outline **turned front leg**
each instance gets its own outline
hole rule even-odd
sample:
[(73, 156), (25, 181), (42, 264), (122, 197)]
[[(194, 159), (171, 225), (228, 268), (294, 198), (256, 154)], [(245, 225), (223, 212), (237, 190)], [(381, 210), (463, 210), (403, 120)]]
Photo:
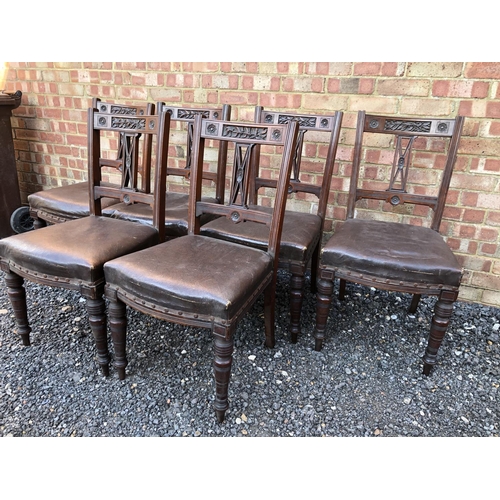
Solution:
[(316, 293), (317, 289), (317, 281), (319, 264), (320, 260), (320, 256), (321, 242), (319, 241), (312, 255), (311, 260), (311, 284), (310, 288), (312, 294)]
[(266, 287), (264, 294), (264, 307), (265, 329), (265, 346), (269, 348), (274, 348), (275, 344), (275, 301), (276, 285), (275, 281)]
[(303, 301), (305, 279), (304, 274), (292, 271), (292, 274), (290, 280), (290, 324), (289, 329), (292, 343), (296, 343), (301, 332), (301, 313)]
[(109, 376), (109, 367), (110, 357), (108, 348), (107, 333), (107, 323), (105, 311), (105, 302), (102, 297), (97, 299), (93, 299), (87, 298), (87, 310), (90, 324), (94, 338), (96, 347), (98, 363), (104, 376)]
[(433, 318), (432, 319), (428, 343), (425, 354), (423, 358), (424, 363), (423, 374), (429, 375), (431, 370), (436, 363), (438, 351), (443, 339), (449, 324), (453, 309), (453, 306), (458, 294), (454, 292), (446, 291), (441, 293), (439, 298), (435, 305)]
[(216, 389), (215, 406), (214, 404), (217, 420), (221, 423), (224, 421), (225, 413), (229, 406), (228, 401), (228, 389), (232, 363), (232, 355), (234, 346), (234, 342), (232, 338), (228, 339), (222, 338), (215, 334), (214, 339), (214, 369)]
[(17, 327), (17, 332), (21, 337), (24, 346), (30, 346), (30, 336), (31, 328), (28, 321), (27, 312), (26, 294), (24, 286), (24, 280), (21, 276), (9, 271), (5, 271), (5, 281), (9, 298), (13, 309)]
[(110, 329), (113, 343), (114, 353), (114, 365), (120, 380), (124, 380), (126, 375), (125, 370), (128, 363), (126, 355), (126, 336), (127, 328), (126, 305), (118, 299), (114, 300), (110, 300), (108, 313), (110, 324)]
[(315, 350), (318, 351), (322, 350), (323, 341), (325, 337), (326, 327), (333, 295), (333, 288), (334, 272), (328, 272), (327, 274), (324, 270), (317, 284), (316, 313), (316, 323), (314, 335), (315, 339)]

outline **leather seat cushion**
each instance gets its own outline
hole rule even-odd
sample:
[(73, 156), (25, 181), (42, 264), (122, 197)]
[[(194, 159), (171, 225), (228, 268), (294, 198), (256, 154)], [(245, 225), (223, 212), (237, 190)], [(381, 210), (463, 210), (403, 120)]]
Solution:
[[(28, 196), (28, 201), (31, 209), (37, 211), (41, 210), (50, 214), (67, 219), (72, 219), (84, 217), (89, 215), (89, 190), (87, 181), (54, 188), (34, 193)], [(119, 202), (119, 199), (107, 198), (102, 198), (101, 205), (103, 209), (114, 204)], [(112, 184), (102, 182), (104, 186)]]
[(322, 265), (380, 277), (386, 279), (403, 281), (411, 283), (441, 284), (455, 286), (459, 286), (462, 273), (462, 269), (453, 253), (439, 233), (429, 228), (389, 222), (372, 220), (348, 219), (333, 235), (322, 250), (321, 257)]
[[(188, 207), (189, 195), (183, 193), (167, 192), (166, 197), (165, 222), (166, 232), (167, 236), (175, 237), (187, 234), (188, 228), (187, 217), (188, 219)], [(142, 203), (136, 204), (131, 204), (119, 203), (103, 210), (103, 215), (118, 219), (132, 221), (152, 225), (153, 214), (151, 206)], [(202, 224), (214, 218), (213, 216), (202, 216), (201, 221)], [(217, 201), (212, 197), (203, 197), (201, 200), (214, 203)]]
[[(281, 262), (295, 261), (300, 262), (308, 261), (313, 250), (320, 237), (321, 219), (318, 215), (291, 211), (285, 211), (279, 256)], [(204, 225), (201, 229), (201, 234), (212, 237), (244, 244), (266, 250), (269, 240), (269, 227), (264, 224), (248, 221), (236, 223), (225, 217), (221, 217)], [(261, 211), (272, 213), (272, 209), (268, 207), (256, 206), (250, 206)]]
[(186, 313), (212, 316), (222, 319), (229, 320), (235, 316), (251, 294), (257, 290), (264, 279), (272, 273), (273, 261), (268, 253), (252, 248), (197, 235), (189, 235), (173, 239), (146, 250), (139, 252), (108, 262), (104, 267), (106, 280), (109, 285), (118, 287), (123, 291), (156, 306)]
[(10, 264), (16, 264), (30, 271), (65, 278), (76, 279), (94, 283), (103, 277), (103, 266), (105, 262), (131, 252), (143, 249), (158, 243), (158, 232), (152, 227), (124, 221), (120, 221), (104, 217), (90, 216), (16, 235), (0, 240), (0, 258)]

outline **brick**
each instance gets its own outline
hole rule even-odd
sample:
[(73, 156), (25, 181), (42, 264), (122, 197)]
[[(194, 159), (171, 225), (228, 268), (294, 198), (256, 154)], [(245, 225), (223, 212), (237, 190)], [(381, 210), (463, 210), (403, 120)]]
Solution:
[(184, 72), (203, 73), (211, 73), (219, 71), (219, 63), (215, 62), (186, 62), (182, 64), (182, 69)]
[[(315, 92), (319, 93), (323, 91), (324, 85), (324, 79), (320, 78), (298, 77), (292, 78), (283, 78), (283, 91), (288, 92)], [(259, 90), (258, 86), (256, 90)], [(280, 90), (278, 89), (272, 89), (275, 90)]]
[(395, 79), (378, 80), (377, 85), (377, 90), (379, 95), (399, 96), (403, 95), (408, 96), (428, 96), (431, 85), (429, 80), (403, 80), (399, 78)]
[(492, 118), (500, 118), (500, 102), (491, 101), (486, 104), (486, 116)]
[(484, 227), (482, 227), (479, 233), (479, 238), (483, 241), (499, 242), (499, 231), (496, 229)]
[(467, 117), (484, 117), (486, 114), (486, 110), (487, 102), (479, 100), (469, 101), (461, 101), (459, 105), (458, 114)]
[(481, 302), (483, 294), (483, 290), (475, 287), (471, 287), (463, 284), (460, 287), (458, 300), (469, 302)]
[(350, 111), (357, 111), (364, 110), (369, 113), (392, 114), (397, 114), (399, 106), (399, 102), (397, 98), (389, 98), (370, 96), (353, 96), (349, 101), (349, 105), (344, 108), (338, 108), (341, 109), (347, 109)]
[(471, 284), (482, 288), (496, 291), (500, 290), (500, 276), (496, 276), (490, 275), (486, 273), (477, 272), (473, 272), (471, 280)]
[(500, 79), (500, 63), (496, 62), (476, 62), (472, 63), (467, 63), (465, 71), (465, 77), (468, 78)]
[(233, 72), (242, 73), (259, 73), (259, 63), (243, 62), (229, 62), (225, 63), (220, 63), (220, 71), (224, 73), (235, 73)]
[(477, 208), (483, 208), (496, 210), (500, 210), (500, 195), (497, 191), (497, 193), (480, 193), (478, 197)]
[(57, 85), (57, 93), (64, 95), (76, 96), (80, 96), (84, 95), (85, 91), (85, 87), (83, 85), (75, 84), (69, 84), (61, 83)]
[(500, 122), (496, 121), (492, 121), (491, 123), (490, 121), (489, 128), (487, 133), (490, 137), (491, 136), (497, 137), (500, 136)]
[(500, 260), (497, 260), (493, 262), (492, 271), (492, 273), (496, 275), (500, 275)]
[(266, 90), (267, 91), (273, 91), (275, 92), (280, 90), (280, 78), (275, 76), (259, 75), (254, 76), (246, 76), (242, 77), (242, 85), (243, 89), (251, 91), (251, 90), (260, 91)]
[(415, 63), (408, 63), (407, 68), (407, 75), (410, 77), (422, 77), (441, 78), (446, 77), (455, 78), (461, 76), (463, 69), (463, 63), (454, 62), (450, 63), (428, 62), (417, 62)]
[(336, 63), (319, 62), (315, 63), (306, 63), (304, 71), (307, 74), (327, 75), (336, 76), (348, 76), (352, 74), (352, 63)]
[(277, 93), (267, 93), (261, 95), (260, 100), (261, 104), (265, 107), (275, 108), (279, 108), (292, 110), (296, 110), (301, 107), (302, 99), (301, 94), (297, 94), (293, 93), (289, 94)]
[(238, 87), (239, 77), (236, 75), (202, 75), (201, 81), (202, 86), (205, 88), (230, 89), (237, 89)]
[(485, 217), (485, 213), (487, 213), (483, 210), (472, 210), (468, 209), (463, 211), (463, 219), (461, 219), (465, 222), (473, 223), (477, 223), (478, 224), (483, 222)]
[(400, 113), (407, 115), (425, 116), (426, 117), (430, 116), (438, 118), (439, 117), (449, 117), (453, 111), (453, 104), (451, 100), (443, 99), (435, 100), (437, 99), (415, 99), (403, 97), (401, 101), (401, 106)]
[(452, 176), (450, 186), (454, 188), (469, 189), (474, 188), (474, 191), (485, 191), (489, 192), (494, 190), (497, 185), (497, 180), (494, 176), (488, 175), (472, 174), (456, 172)]
[(450, 80), (433, 81), (432, 91), (432, 95), (436, 97), (448, 97), (471, 98), (484, 98), (488, 96), (490, 86), (489, 83), (459, 80), (458, 81)]
[(500, 293), (499, 291), (491, 290), (485, 290), (482, 294), (481, 299), (477, 302), (481, 302), (486, 305), (490, 305), (494, 307), (500, 307)]
[(489, 172), (500, 172), (500, 160), (490, 159), (485, 159), (484, 164), (484, 170), (482, 171)]
[(360, 63), (355, 63), (353, 70), (353, 75), (380, 75), (382, 66), (382, 63), (376, 62), (364, 62)]
[(468, 206), (475, 207), (477, 206), (478, 193), (476, 192), (463, 191), (462, 194), (461, 198), (461, 202), (464, 206)]

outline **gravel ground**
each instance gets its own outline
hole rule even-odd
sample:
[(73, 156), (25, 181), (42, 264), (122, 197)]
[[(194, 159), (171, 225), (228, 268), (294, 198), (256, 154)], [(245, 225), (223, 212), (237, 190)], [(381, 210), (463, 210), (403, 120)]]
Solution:
[(500, 381), (500, 309), (460, 302), (456, 304), (452, 320), (441, 349), (438, 363), (428, 378), (420, 373), (434, 298), (423, 298), (416, 315), (407, 315), (409, 296), (350, 285), (345, 301), (334, 300), (329, 321), (329, 334), (320, 353), (313, 350), (314, 298), (308, 289), (303, 312), (303, 333), (296, 345), (291, 344), (287, 339), (288, 275), (280, 271), (278, 282), (276, 348), (267, 350), (263, 345), (262, 301), (258, 303), (238, 326), (230, 389), (230, 405), (224, 424), (218, 424), (212, 409), (214, 394), (211, 335), (210, 331), (169, 324), (129, 309), (128, 375), (126, 381), (119, 381), (115, 373), (108, 378), (101, 377), (95, 361), (92, 335), (86, 316), (84, 300), (76, 293), (27, 283), (32, 331), (32, 346), (26, 349), (13, 333), (14, 321), (1, 273), (0, 299), (0, 436), (339, 436), (406, 436), (477, 437), (498, 436), (500, 421), (499, 389)]

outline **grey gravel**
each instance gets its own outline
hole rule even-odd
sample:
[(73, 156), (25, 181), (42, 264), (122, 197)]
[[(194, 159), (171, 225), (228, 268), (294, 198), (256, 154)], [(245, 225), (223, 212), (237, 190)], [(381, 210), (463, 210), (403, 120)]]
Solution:
[(328, 336), (321, 352), (314, 352), (313, 327), (315, 304), (308, 278), (303, 313), (303, 332), (297, 344), (290, 344), (287, 333), (288, 313), (288, 274), (281, 270), (278, 277), (276, 348), (265, 349), (261, 299), (237, 327), (230, 393), (230, 406), (223, 424), (217, 423), (213, 409), (214, 390), (211, 331), (166, 323), (129, 309), (128, 377), (120, 382), (113, 370), (109, 378), (102, 377), (95, 361), (93, 341), (84, 302), (79, 293), (27, 283), (32, 347), (24, 347), (14, 332), (14, 320), (1, 272), (0, 278), (0, 436), (379, 436), (498, 436), (500, 420), (499, 390), (500, 380), (500, 309), (458, 301), (440, 353), (438, 363), (429, 377), (422, 375), (422, 360), (435, 298), (424, 297), (415, 315), (407, 315), (410, 296), (348, 284), (345, 301), (334, 300), (330, 315)]

